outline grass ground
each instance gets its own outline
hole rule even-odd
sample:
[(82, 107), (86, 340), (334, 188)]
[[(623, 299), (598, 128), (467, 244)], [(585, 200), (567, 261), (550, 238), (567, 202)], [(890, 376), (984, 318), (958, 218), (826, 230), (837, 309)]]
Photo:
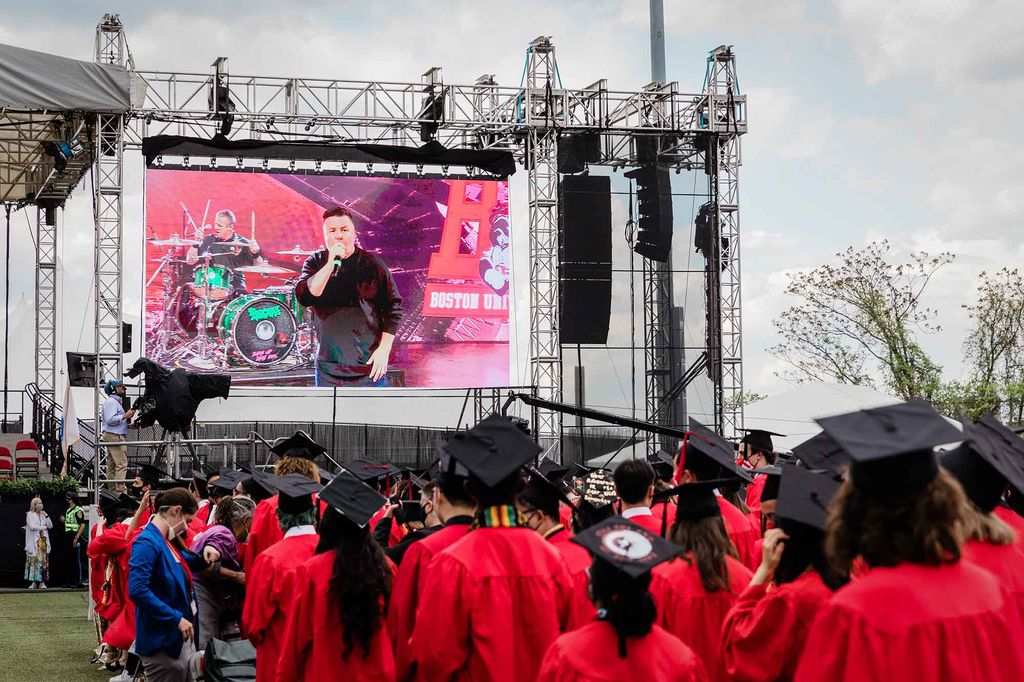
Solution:
[(98, 666), (89, 663), (96, 644), (94, 624), (86, 620), (87, 606), (87, 592), (41, 592), (0, 594), (0, 648), (4, 653), (0, 668), (0, 682), (106, 682), (112, 673), (96, 671)]

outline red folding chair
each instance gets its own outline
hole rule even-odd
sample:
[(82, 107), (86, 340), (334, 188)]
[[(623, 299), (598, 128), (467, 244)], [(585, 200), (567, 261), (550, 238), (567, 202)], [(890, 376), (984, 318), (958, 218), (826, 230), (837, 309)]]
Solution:
[(40, 467), (40, 459), (37, 447), (33, 440), (29, 439), (24, 439), (17, 442), (15, 450), (15, 474), (19, 477), (23, 477), (38, 478)]
[(8, 447), (0, 446), (0, 478), (13, 479), (15, 471), (14, 466), (14, 460)]

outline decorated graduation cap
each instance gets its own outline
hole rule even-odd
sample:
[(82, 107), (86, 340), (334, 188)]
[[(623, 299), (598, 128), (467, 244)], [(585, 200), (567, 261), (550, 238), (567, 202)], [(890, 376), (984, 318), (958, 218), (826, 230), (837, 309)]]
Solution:
[(372, 517), (386, 503), (386, 498), (348, 471), (342, 471), (332, 481), (319, 492), (319, 498), (340, 514), (344, 516), (360, 528), (366, 527)]
[(835, 476), (840, 476), (850, 462), (849, 454), (825, 432), (821, 432), (793, 448), (793, 454), (810, 469), (825, 470)]
[(465, 467), (469, 474), (479, 480), (486, 488), (493, 488), (517, 472), (520, 468), (538, 455), (542, 449), (531, 437), (506, 417), (494, 414), (486, 418), (468, 430), (454, 435), (444, 446), (445, 453)]
[(314, 505), (312, 494), (322, 491), (324, 486), (298, 473), (292, 473), (284, 476), (268, 476), (266, 482), (269, 487), (279, 494), (278, 508), (284, 513), (291, 514), (299, 514), (311, 510)]
[(143, 482), (145, 484), (155, 487), (165, 475), (165, 472), (151, 464), (145, 463), (140, 466), (136, 474)]
[(602, 468), (588, 472), (581, 480), (581, 489), (578, 504), (581, 511), (598, 515), (609, 512), (618, 498), (612, 473)]
[(865, 494), (881, 500), (906, 497), (923, 489), (938, 475), (938, 464), (933, 450), (935, 446), (962, 440), (962, 434), (925, 401), (916, 399), (899, 404), (855, 412), (816, 420), (825, 432), (850, 455), (851, 463), (850, 473), (854, 486)]
[(1016, 493), (1024, 495), (1024, 442), (1008, 428), (989, 416), (980, 421), (963, 425), (964, 442), (957, 448), (940, 454), (940, 464), (958, 479), (971, 501), (985, 514), (996, 508), (1008, 484)]
[(758, 473), (766, 475), (765, 482), (760, 497), (760, 502), (776, 500), (779, 496), (781, 477), (783, 469), (775, 464), (758, 469)]
[(715, 489), (723, 485), (736, 482), (734, 477), (687, 483), (656, 493), (655, 501), (667, 500), (671, 496), (677, 496), (677, 507), (675, 517), (677, 521), (695, 521), (708, 518), (721, 516), (721, 508), (715, 493)]
[(734, 476), (748, 482), (752, 480), (750, 472), (736, 464), (732, 444), (721, 436), (695, 419), (690, 418), (690, 431), (685, 441), (685, 449), (680, 468), (690, 469), (703, 479), (721, 478), (724, 470), (725, 476)]
[(825, 531), (828, 507), (840, 485), (828, 472), (816, 472), (790, 465), (783, 467), (780, 477), (781, 481), (775, 515), (777, 520), (794, 522)]
[(280, 457), (296, 457), (313, 460), (320, 455), (327, 453), (326, 449), (317, 443), (304, 431), (298, 430), (292, 436), (275, 439), (270, 449)]
[(630, 578), (636, 578), (649, 572), (657, 565), (682, 553), (682, 548), (658, 536), (644, 528), (626, 519), (619, 517), (614, 517), (603, 521), (574, 536), (571, 540), (585, 548), (596, 561), (604, 562)]
[(774, 452), (774, 445), (772, 439), (773, 436), (778, 437), (785, 437), (785, 434), (776, 433), (771, 431), (760, 429), (742, 429), (745, 433), (740, 442), (749, 445), (757, 450), (771, 453)]

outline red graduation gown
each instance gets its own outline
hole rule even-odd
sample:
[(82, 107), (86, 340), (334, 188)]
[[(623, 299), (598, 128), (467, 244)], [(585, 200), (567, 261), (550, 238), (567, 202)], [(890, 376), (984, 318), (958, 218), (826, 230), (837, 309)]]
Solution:
[(272, 682), (276, 671), (284, 630), (296, 591), (295, 578), (297, 570), (302, 564), (313, 556), (319, 538), (315, 534), (286, 537), (262, 553), (246, 576), (246, 594), (242, 618), (243, 628), (248, 638), (256, 648), (256, 681), (261, 682)]
[(815, 570), (808, 570), (794, 581), (770, 589), (765, 585), (752, 585), (747, 587), (734, 602), (727, 615), (722, 630), (722, 661), (729, 679), (738, 682), (792, 680), (811, 625), (820, 610), (833, 594)]
[(799, 682), (861, 682), (919, 680), (933, 682), (998, 682), (1024, 679), (1024, 638), (1019, 620), (995, 577), (967, 561), (937, 566), (906, 563), (893, 567), (876, 567), (837, 591), (831, 600), (825, 604), (811, 628), (795, 679)]
[(103, 585), (105, 581), (105, 570), (106, 556), (95, 554), (90, 551), (95, 543), (98, 534), (101, 534), (106, 529), (101, 518), (100, 523), (92, 524), (89, 533), (90, 538), (87, 547), (87, 555), (89, 559), (89, 577), (90, 593), (94, 608), (98, 610), (98, 608), (101, 603), (103, 595)]
[(337, 607), (329, 597), (329, 583), (333, 572), (334, 552), (330, 551), (312, 557), (298, 568), (294, 577), (294, 600), (281, 642), (281, 648), (275, 678), (276, 682), (319, 682), (327, 680), (343, 680), (347, 682), (392, 682), (395, 678), (393, 655), (386, 620), (372, 638), (369, 651), (365, 652), (358, 644), (346, 660), (342, 656), (342, 625)]
[[(125, 549), (119, 560), (122, 569), (118, 578), (120, 594), (124, 594), (124, 605), (120, 612), (108, 628), (103, 637), (103, 642), (119, 649), (128, 649), (135, 639), (135, 606), (128, 594), (128, 565), (130, 558), (131, 548), (135, 540), (146, 526), (140, 523), (131, 533), (127, 533), (127, 525), (124, 526), (126, 535), (125, 540)], [(143, 515), (148, 519), (148, 513), (144, 511)]]
[(400, 681), (413, 679), (414, 673), (412, 653), (409, 643), (413, 633), (421, 590), (424, 584), (430, 563), (437, 554), (453, 544), (467, 533), (470, 527), (469, 523), (455, 523), (446, 525), (440, 530), (414, 543), (407, 549), (394, 580), (388, 611), (388, 627), (395, 655), (396, 677)]
[(760, 528), (753, 525), (750, 518), (731, 503), (721, 497), (717, 497), (727, 532), (736, 549), (740, 563), (752, 571), (756, 570), (760, 563), (762, 556), (755, 551), (755, 543), (761, 537)]
[[(94, 537), (87, 550), (94, 568), (93, 581), (95, 608), (96, 612), (109, 622), (114, 621), (124, 607), (127, 596), (127, 525), (119, 522), (108, 528), (103, 527), (101, 532)], [(108, 565), (110, 568), (110, 579), (106, 578)], [(99, 583), (99, 598), (96, 597), (96, 587)], [(108, 588), (104, 592), (103, 585), (108, 581)]]
[(993, 514), (1002, 521), (1014, 531), (1017, 537), (1014, 547), (1015, 546), (1019, 551), (1024, 552), (1024, 519), (1014, 511), (1006, 507), (998, 506), (994, 509)]
[(431, 564), (421, 597), (419, 611), (430, 616), (417, 619), (411, 644), (422, 679), (433, 681), (521, 682), (535, 679), (545, 651), (569, 623), (574, 594), (572, 582), (564, 561), (558, 551), (534, 531), (523, 527), (508, 528), (476, 528), (437, 556)]
[(594, 620), (596, 610), (588, 595), (589, 583), (589, 576), (588, 571), (592, 562), (591, 555), (581, 546), (571, 541), (571, 535), (565, 528), (560, 528), (546, 538), (558, 551), (565, 562), (573, 585), (574, 597), (570, 620), (567, 630), (574, 630)]
[(662, 521), (660, 517), (654, 515), (652, 510), (652, 514), (638, 515), (629, 517), (628, 520), (648, 530), (656, 535), (660, 536), (662, 535), (661, 531)]
[(257, 557), (284, 537), (277, 517), (278, 495), (259, 501), (255, 508), (248, 538), (243, 564), (245, 573), (249, 573)]
[(562, 502), (559, 508), (559, 522), (563, 525), (565, 529), (571, 533), (572, 527), (572, 521), (573, 513), (572, 508)]
[(547, 651), (537, 682), (705, 682), (707, 678), (702, 664), (690, 648), (658, 625), (654, 625), (652, 631), (643, 637), (627, 639), (627, 655), (625, 659), (618, 656), (618, 637), (612, 626), (605, 622), (596, 621), (572, 632), (561, 635)]
[(750, 581), (752, 574), (748, 569), (730, 557), (726, 557), (729, 589), (710, 593), (705, 591), (696, 563), (689, 564), (686, 558), (682, 557), (660, 565), (653, 569), (650, 589), (657, 607), (658, 623), (689, 646), (701, 660), (712, 682), (727, 680), (721, 660), (721, 637), (722, 625), (731, 606)]
[(750, 510), (752, 515), (759, 517), (761, 506), (761, 496), (765, 486), (767, 478), (767, 474), (755, 474), (752, 482), (747, 486), (745, 498), (745, 504)]
[(1024, 624), (1024, 553), (1019, 552), (1014, 545), (997, 545), (976, 540), (971, 540), (964, 544), (963, 553), (963, 558), (993, 574), (999, 581), (1001, 586), (1016, 606), (1017, 614)]

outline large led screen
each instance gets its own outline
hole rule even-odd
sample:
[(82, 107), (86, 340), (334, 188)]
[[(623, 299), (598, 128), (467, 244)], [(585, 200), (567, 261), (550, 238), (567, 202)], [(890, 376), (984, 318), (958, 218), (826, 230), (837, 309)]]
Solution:
[(158, 363), (194, 371), (229, 372), (236, 384), (271, 386), (406, 387), (475, 387), (508, 385), (511, 248), (507, 181), (247, 172), (152, 167), (146, 172), (145, 314), (145, 354)]

